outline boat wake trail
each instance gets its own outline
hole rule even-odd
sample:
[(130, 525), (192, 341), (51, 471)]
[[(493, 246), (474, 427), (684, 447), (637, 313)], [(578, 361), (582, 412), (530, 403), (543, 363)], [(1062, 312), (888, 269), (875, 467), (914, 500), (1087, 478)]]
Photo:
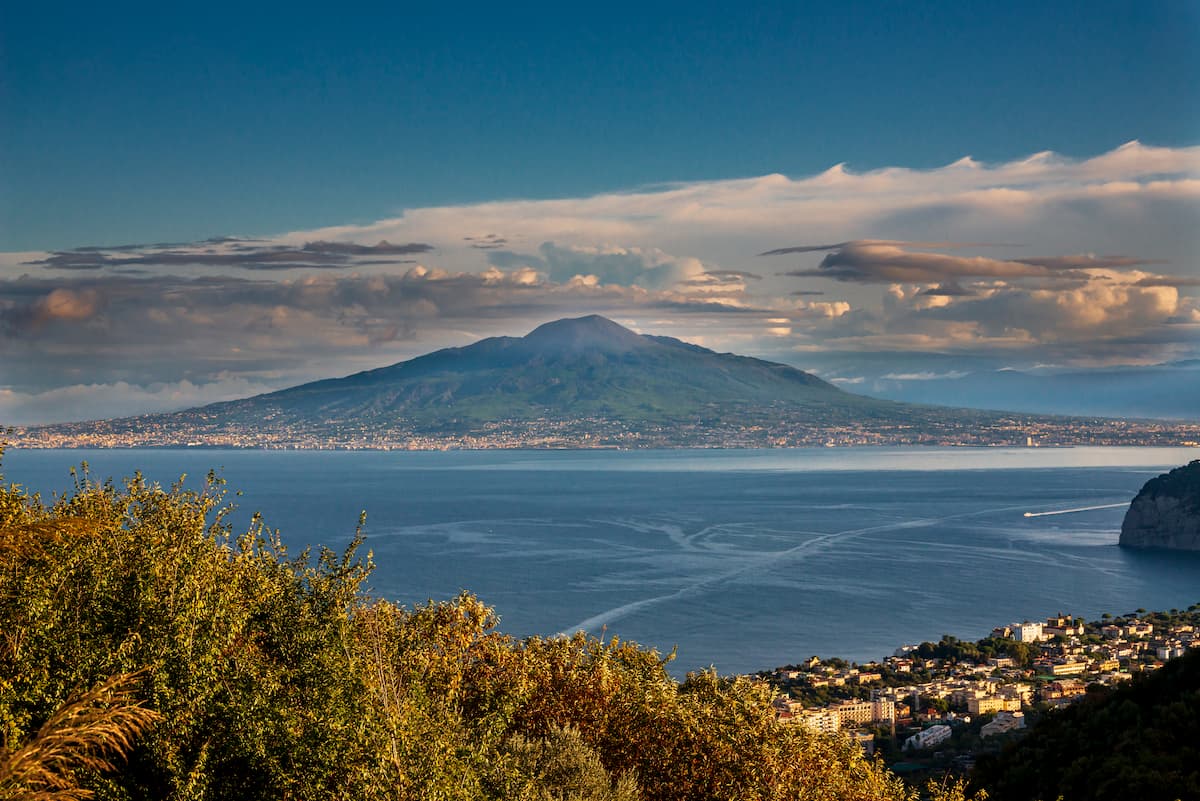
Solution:
[(603, 611), (561, 631), (557, 636), (563, 636), (576, 631), (592, 631), (647, 607), (693, 595), (715, 585), (734, 579), (751, 572), (760, 572), (808, 552), (829, 545), (835, 541), (864, 534), (926, 527), (953, 520), (1015, 510), (1021, 507), (1011, 506), (940, 517), (913, 519), (863, 528), (844, 530), (817, 536), (791, 548), (761, 555), (757, 558), (751, 558), (738, 567), (722, 573), (701, 578), (672, 592), (631, 602)]
[(1117, 503), (1091, 506), (1041, 512), (1025, 512), (1023, 516), (1027, 518), (1067, 514), (1128, 506), (1129, 501)]

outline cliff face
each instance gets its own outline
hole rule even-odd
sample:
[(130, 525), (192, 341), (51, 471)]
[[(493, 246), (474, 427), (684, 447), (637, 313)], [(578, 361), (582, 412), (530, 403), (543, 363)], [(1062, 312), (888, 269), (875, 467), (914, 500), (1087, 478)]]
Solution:
[(1177, 468), (1146, 483), (1132, 502), (1123, 522), (1119, 543), (1123, 546), (1145, 548), (1160, 548), (1200, 551), (1200, 459), (1183, 467)]

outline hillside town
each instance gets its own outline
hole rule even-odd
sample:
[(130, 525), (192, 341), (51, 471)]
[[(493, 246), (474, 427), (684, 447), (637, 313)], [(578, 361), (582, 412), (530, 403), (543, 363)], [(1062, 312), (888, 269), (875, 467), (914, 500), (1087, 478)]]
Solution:
[(1018, 736), (1048, 710), (1067, 705), (1131, 679), (1136, 674), (1157, 670), (1165, 662), (1200, 646), (1200, 603), (1185, 610), (1149, 613), (1143, 609), (1121, 616), (1106, 615), (1091, 623), (1061, 612), (1042, 621), (1025, 621), (997, 627), (986, 637), (973, 643), (946, 635), (938, 642), (907, 645), (880, 661), (861, 664), (814, 656), (804, 662), (759, 674), (780, 691), (774, 703), (778, 720), (824, 733), (845, 733), (870, 753), (879, 753), (897, 772), (968, 771), (978, 754), (995, 751), (1007, 740)]

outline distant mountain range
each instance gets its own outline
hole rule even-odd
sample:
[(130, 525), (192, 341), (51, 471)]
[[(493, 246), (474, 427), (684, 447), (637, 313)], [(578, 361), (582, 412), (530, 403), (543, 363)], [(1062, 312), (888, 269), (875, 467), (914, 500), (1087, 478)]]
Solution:
[(860, 402), (869, 407), (887, 408), (895, 405), (850, 396), (816, 377), (785, 365), (711, 351), (667, 337), (641, 336), (605, 318), (592, 316), (546, 323), (524, 337), (493, 337), (462, 348), (444, 349), (394, 365), (221, 405), (229, 414), (255, 413), (263, 409), (298, 419), (359, 419), (392, 416), (439, 424), (449, 420), (480, 422), (498, 419), (535, 419), (549, 416), (678, 419), (704, 413), (715, 405), (787, 403), (801, 405)]
[[(178, 412), (88, 423), (61, 424), (20, 431), (18, 440), (31, 445), (211, 445), (281, 447), (546, 447), (739, 446), (838, 444), (1024, 444), (1032, 436), (1045, 443), (1128, 441), (1130, 428), (1106, 423), (907, 404), (848, 393), (804, 371), (778, 363), (713, 351), (668, 337), (640, 335), (600, 316), (547, 322), (524, 337), (493, 337), (459, 348), (449, 348), (386, 367), (252, 397)], [(1177, 431), (1159, 445), (1178, 442)]]
[(1200, 418), (1200, 360), (1187, 360), (1170, 363), (1144, 366), (1127, 366), (1081, 371), (1015, 370), (1011, 369), (974, 371), (961, 375), (926, 376), (884, 375), (852, 384), (854, 390), (874, 397), (899, 401), (1015, 411), (1038, 414), (1062, 414), (1193, 420)]

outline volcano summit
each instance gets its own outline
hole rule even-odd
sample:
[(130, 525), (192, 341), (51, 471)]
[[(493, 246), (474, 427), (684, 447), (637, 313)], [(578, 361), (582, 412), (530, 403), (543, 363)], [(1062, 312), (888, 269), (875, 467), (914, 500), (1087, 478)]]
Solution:
[(874, 399), (848, 393), (810, 374), (787, 365), (703, 348), (668, 337), (638, 334), (603, 317), (595, 315), (546, 323), (523, 337), (491, 337), (464, 347), (443, 349), (393, 365), (248, 398), (176, 412), (89, 423), (62, 424), (18, 431), (18, 443), (32, 445), (300, 447), (305, 448), (589, 447), (749, 447), (840, 444), (1025, 444), (1033, 434), (1052, 444), (1076, 443), (1080, 430), (1095, 444), (1126, 442), (1177, 444), (1177, 434), (1168, 431), (1166, 440), (1146, 440), (1130, 424), (925, 406)]

